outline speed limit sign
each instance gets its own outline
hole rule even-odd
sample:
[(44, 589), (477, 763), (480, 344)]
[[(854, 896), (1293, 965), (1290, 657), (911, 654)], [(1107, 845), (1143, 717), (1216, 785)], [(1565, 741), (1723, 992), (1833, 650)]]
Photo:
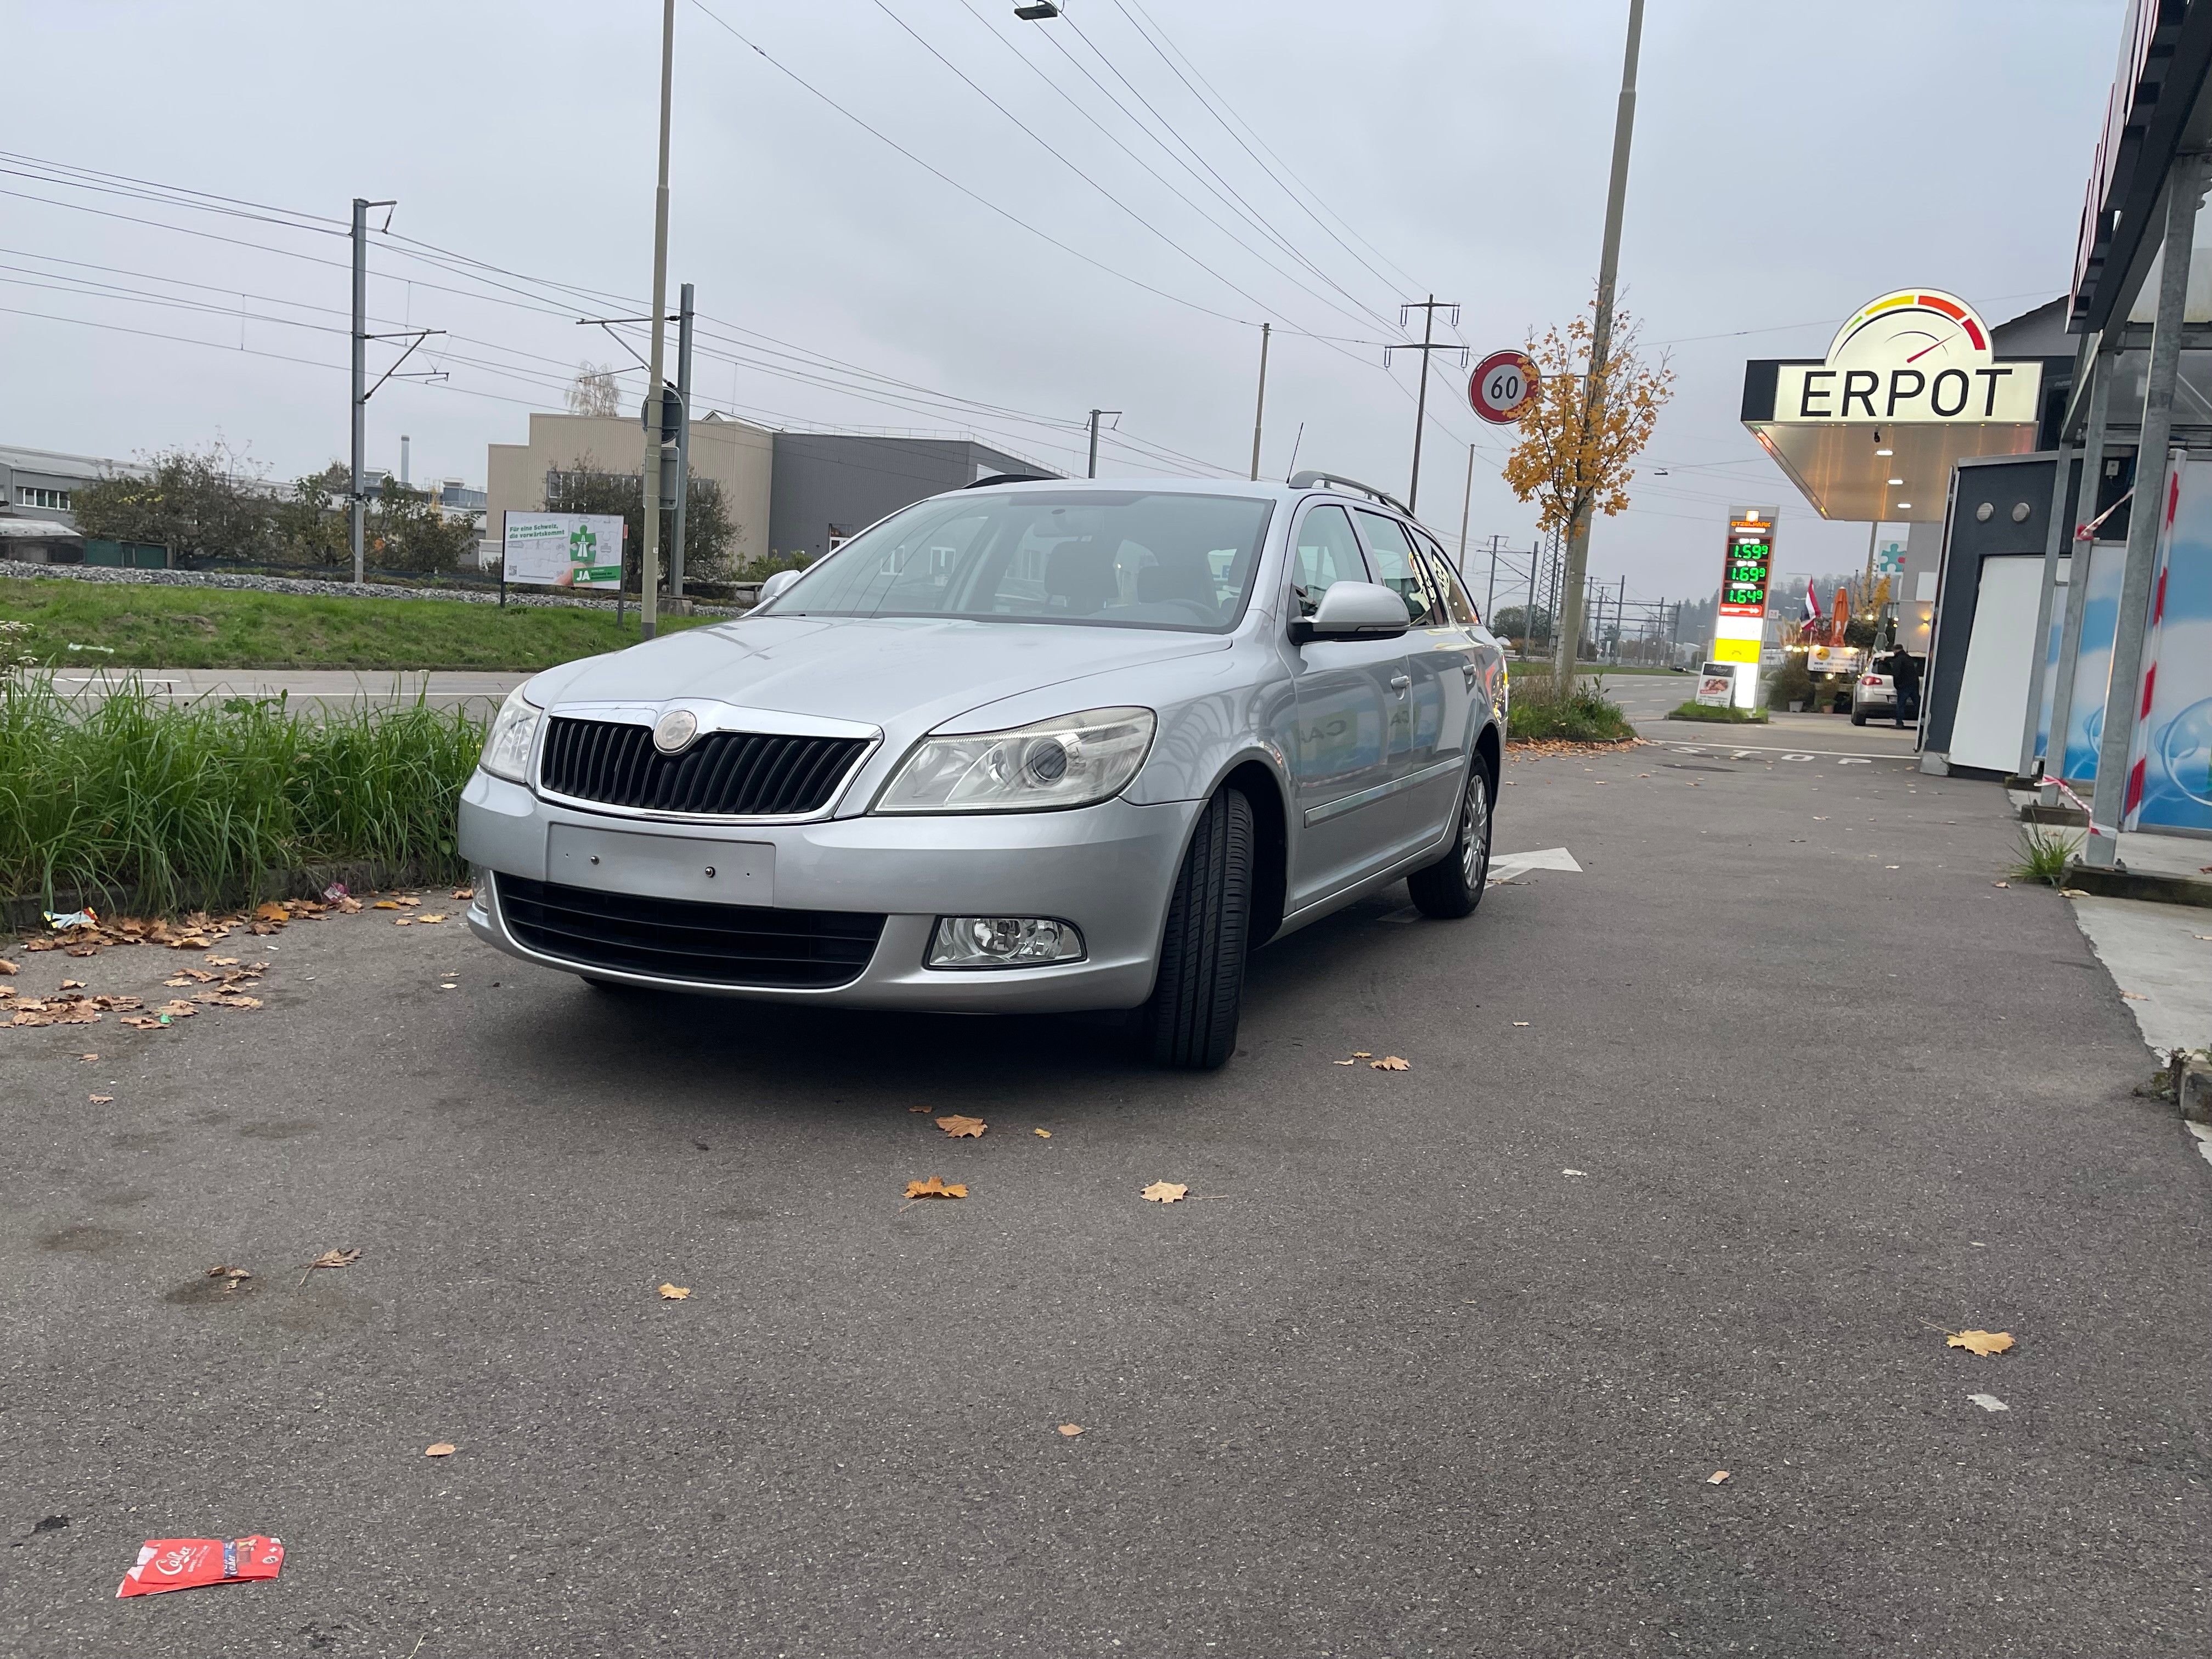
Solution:
[(1535, 365), (1522, 351), (1509, 349), (1494, 352), (1485, 357), (1474, 371), (1469, 385), (1469, 399), (1475, 414), (1490, 422), (1504, 424), (1516, 422), (1523, 405), (1536, 395), (1541, 381)]

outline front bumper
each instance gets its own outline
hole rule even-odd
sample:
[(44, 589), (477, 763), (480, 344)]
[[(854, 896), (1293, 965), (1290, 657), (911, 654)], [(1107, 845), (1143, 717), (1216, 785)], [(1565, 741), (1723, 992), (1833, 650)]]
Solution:
[[(467, 913), (471, 930), (496, 948), (525, 960), (615, 982), (754, 1000), (940, 1012), (1065, 1012), (1134, 1007), (1150, 995), (1167, 902), (1200, 801), (1138, 805), (1119, 799), (1075, 811), (1039, 813), (856, 817), (777, 825), (720, 826), (618, 818), (541, 801), (529, 789), (478, 770), (463, 792), (459, 848), (468, 863), (491, 873)], [(773, 848), (773, 908), (883, 914), (886, 919), (874, 951), (857, 979), (830, 988), (732, 985), (630, 972), (548, 954), (523, 944), (506, 923), (497, 890), (500, 875), (559, 881), (549, 866), (549, 837), (559, 828)], [(922, 964), (937, 917), (962, 915), (1039, 915), (1072, 921), (1082, 931), (1087, 954), (1082, 961), (1009, 969), (930, 969)]]

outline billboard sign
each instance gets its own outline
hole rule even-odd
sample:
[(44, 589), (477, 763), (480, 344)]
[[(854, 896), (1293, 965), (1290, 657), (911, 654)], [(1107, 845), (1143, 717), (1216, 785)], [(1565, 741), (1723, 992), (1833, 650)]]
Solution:
[(621, 515), (507, 512), (503, 516), (502, 544), (506, 581), (584, 590), (616, 588), (619, 586), (625, 525)]
[(2212, 465), (2175, 453), (2144, 657), (2149, 666), (2143, 688), (2142, 716), (2134, 737), (2122, 827), (2212, 834)]
[(1987, 326), (1965, 301), (1936, 289), (1894, 290), (1871, 301), (1843, 324), (1822, 362), (1779, 364), (1771, 418), (1774, 423), (2033, 423), (2039, 412), (2041, 364), (2032, 361), (1997, 363)]

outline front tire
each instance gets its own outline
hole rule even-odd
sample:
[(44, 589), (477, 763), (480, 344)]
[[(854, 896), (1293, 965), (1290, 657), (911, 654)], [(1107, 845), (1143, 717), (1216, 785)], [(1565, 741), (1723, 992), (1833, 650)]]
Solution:
[(1863, 727), (1868, 722), (1868, 715), (1864, 711), (1855, 709), (1851, 715), (1851, 722), (1854, 726)]
[(1492, 783), (1486, 758), (1479, 753), (1470, 765), (1455, 836), (1446, 854), (1435, 864), (1412, 873), (1407, 882), (1413, 904), (1426, 915), (1437, 919), (1459, 919), (1468, 915), (1479, 906), (1486, 884), (1491, 850)]
[(1234, 1054), (1248, 948), (1255, 841), (1253, 811), (1243, 793), (1231, 787), (1215, 795), (1202, 810), (1170, 897), (1154, 993), (1139, 1011), (1137, 1030), (1140, 1048), (1155, 1064), (1184, 1069), (1215, 1069)]

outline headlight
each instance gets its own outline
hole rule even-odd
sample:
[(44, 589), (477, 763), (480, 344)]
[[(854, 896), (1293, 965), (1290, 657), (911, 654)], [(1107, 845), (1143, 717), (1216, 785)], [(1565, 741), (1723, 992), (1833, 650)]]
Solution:
[(541, 710), (527, 701), (520, 687), (507, 696), (492, 722), (480, 759), (481, 768), (490, 774), (518, 782), (527, 782), (527, 764)]
[(872, 810), (879, 813), (1041, 811), (1078, 807), (1108, 799), (1129, 785), (1145, 759), (1157, 725), (1153, 711), (1139, 708), (1109, 708), (1077, 713), (1009, 731), (981, 734), (930, 737), (919, 744), (894, 775)]

